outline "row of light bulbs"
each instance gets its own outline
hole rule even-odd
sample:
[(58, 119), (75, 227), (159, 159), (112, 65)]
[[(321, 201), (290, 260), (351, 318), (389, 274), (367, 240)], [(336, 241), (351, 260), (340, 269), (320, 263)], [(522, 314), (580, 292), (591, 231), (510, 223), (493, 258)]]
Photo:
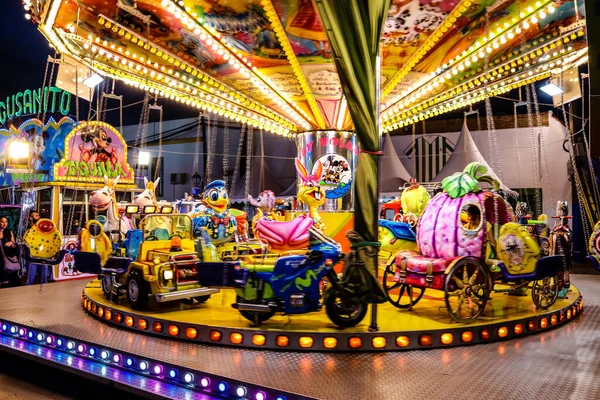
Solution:
[(127, 63), (116, 67), (110, 64), (96, 61), (95, 67), (109, 76), (123, 81), (127, 84), (135, 87), (185, 104), (191, 106), (232, 119), (238, 122), (247, 123), (255, 127), (264, 129), (269, 132), (291, 138), (292, 134), (289, 129), (269, 119), (255, 113), (254, 111), (241, 109), (234, 104), (223, 101), (222, 99), (217, 101), (214, 96), (201, 94), (201, 96), (195, 95), (172, 81), (167, 85), (141, 77), (136, 70), (125, 71), (129, 66)]
[(190, 7), (186, 7), (183, 1), (162, 0), (160, 4), (175, 16), (175, 17), (213, 50), (220, 54), (227, 54), (231, 57), (230, 63), (247, 78), (254, 77), (249, 79), (257, 88), (276, 103), (278, 107), (286, 112), (295, 122), (299, 126), (307, 130), (313, 126), (308, 121), (310, 118), (306, 112), (296, 105), (292, 108), (284, 98), (275, 90), (265, 83), (264, 78), (259, 74), (257, 68), (252, 63), (230, 44), (221, 42), (221, 34), (210, 26), (205, 20), (197, 15)]
[[(121, 36), (149, 52), (155, 57), (159, 58), (179, 68), (182, 72), (166, 67), (136, 54), (108, 42), (92, 35), (87, 36), (89, 40), (99, 46), (103, 46), (106, 50), (99, 50), (91, 43), (91, 50), (100, 52), (110, 49), (118, 52), (123, 64), (128, 64), (123, 57), (130, 59), (129, 63), (138, 62), (142, 64), (138, 69), (142, 73), (149, 74), (151, 78), (160, 80), (169, 75), (180, 80), (187, 81), (203, 90), (214, 92), (219, 96), (224, 97), (229, 101), (241, 104), (256, 111), (277, 122), (286, 125), (290, 130), (295, 127), (294, 123), (253, 101), (236, 91), (225, 86), (220, 82), (197, 69), (187, 64), (158, 45), (149, 43), (137, 35), (104, 16), (100, 16), (98, 22), (107, 28), (112, 29)], [(153, 68), (158, 71), (149, 70), (148, 67)], [(188, 74), (187, 79), (184, 72)]]
[(383, 128), (384, 132), (390, 132), (394, 130), (426, 119), (435, 116), (460, 109), (484, 100), (487, 98), (500, 95), (508, 92), (514, 89), (534, 82), (540, 80), (545, 79), (552, 75), (551, 72), (545, 71), (538, 75), (532, 76), (526, 79), (513, 81), (509, 84), (503, 82), (493, 87), (488, 87), (485, 91), (472, 96), (470, 94), (453, 99), (441, 104), (434, 110), (428, 110), (424, 112), (405, 119)]
[[(488, 82), (498, 79), (507, 74), (513, 74), (525, 68), (529, 68), (531, 64), (536, 63), (535, 58), (540, 57), (539, 62), (545, 62), (551, 57), (557, 57), (561, 54), (572, 51), (571, 45), (565, 50), (563, 47), (559, 52), (557, 48), (575, 39), (584, 35), (583, 29), (579, 29), (552, 42), (532, 50), (528, 53), (513, 60), (508, 61), (493, 69), (482, 73), (466, 82), (463, 83), (438, 95), (434, 98), (424, 101), (406, 110), (402, 111), (402, 114), (395, 116), (389, 120), (384, 122), (384, 125), (389, 126), (403, 119), (407, 116), (411, 116), (429, 107), (453, 97), (476, 87), (488, 84)], [(543, 65), (542, 68), (548, 68), (552, 69), (555, 65), (560, 65), (561, 61), (559, 60), (555, 63), (551, 62), (547, 65)]]
[(534, 7), (530, 6), (526, 9), (527, 13), (521, 12), (518, 19), (513, 16), (513, 28), (507, 21), (502, 24), (498, 23), (491, 27), (488, 33), (474, 43), (467, 49), (436, 71), (435, 76), (425, 84), (421, 84), (421, 88), (416, 91), (412, 88), (404, 91), (393, 99), (382, 115), (384, 120), (389, 119), (403, 108), (410, 106), (439, 88), (440, 86), (451, 82), (452, 78), (470, 67), (474, 63), (484, 60), (495, 50), (528, 29), (540, 19), (546, 18), (547, 15), (556, 12), (552, 4), (545, 8), (549, 1), (544, 3), (537, 1)]
[(394, 123), (384, 127), (384, 131), (391, 131), (424, 119), (458, 109), (482, 100), (488, 97), (504, 93), (515, 88), (523, 85), (522, 82), (529, 83), (546, 78), (553, 74), (558, 74), (562, 71), (572, 67), (574, 63), (578, 65), (586, 61), (584, 56), (587, 52), (587, 48), (583, 48), (573, 52), (561, 60), (547, 62), (526, 74), (524, 73), (519, 76), (508, 77), (492, 85), (477, 90), (453, 97), (445, 97), (441, 103), (430, 109), (424, 109), (419, 113), (416, 112)]
[(450, 13), (442, 23), (437, 28), (415, 52), (407, 61), (401, 69), (399, 70), (382, 90), (382, 99), (385, 99), (397, 86), (401, 81), (434, 46), (439, 41), (443, 38), (444, 34), (450, 30), (459, 18), (470, 9), (473, 0), (462, 0)]
[[(168, 91), (168, 89), (186, 92), (186, 96), (193, 96), (200, 99), (208, 104), (212, 104), (215, 107), (207, 107), (209, 112), (214, 112), (220, 115), (226, 114), (228, 118), (234, 115), (238, 115), (244, 119), (244, 109), (234, 103), (227, 101), (212, 94), (200, 91), (167, 76), (155, 73), (155, 71), (150, 71), (146, 68), (142, 68), (139, 64), (129, 61), (125, 58), (119, 58), (119, 55), (108, 50), (101, 49), (102, 53), (98, 52), (100, 57), (105, 60), (108, 66), (112, 62), (117, 64), (117, 68), (128, 70), (130, 76), (139, 78), (139, 82), (151, 81), (155, 83), (157, 92), (161, 92), (161, 96), (165, 95), (164, 90), (167, 89), (166, 96), (175, 99), (176, 96)], [(257, 115), (255, 110), (246, 110), (247, 115), (253, 115), (253, 120), (262, 126), (272, 126), (269, 131), (275, 130), (281, 134), (289, 131), (292, 124), (282, 125), (261, 115)], [(149, 80), (139, 75), (148, 75), (148, 71), (155, 80)], [(164, 79), (164, 83), (158, 83)]]

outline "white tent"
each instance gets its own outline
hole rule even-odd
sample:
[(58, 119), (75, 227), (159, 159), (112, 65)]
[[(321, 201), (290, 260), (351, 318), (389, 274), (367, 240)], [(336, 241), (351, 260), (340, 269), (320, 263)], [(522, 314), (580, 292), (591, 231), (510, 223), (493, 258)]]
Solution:
[(434, 180), (440, 182), (445, 178), (457, 172), (462, 172), (467, 165), (473, 162), (477, 162), (487, 167), (488, 171), (487, 174), (492, 176), (500, 183), (500, 187), (505, 193), (516, 196), (517, 193), (508, 188), (491, 168), (477, 147), (473, 139), (465, 121), (451, 157), (439, 173), (435, 176)]
[(400, 188), (406, 183), (410, 181), (411, 177), (400, 160), (395, 149), (392, 141), (390, 135), (386, 133), (383, 146), (383, 154), (380, 174), (381, 172), (381, 193), (396, 193), (400, 192)]

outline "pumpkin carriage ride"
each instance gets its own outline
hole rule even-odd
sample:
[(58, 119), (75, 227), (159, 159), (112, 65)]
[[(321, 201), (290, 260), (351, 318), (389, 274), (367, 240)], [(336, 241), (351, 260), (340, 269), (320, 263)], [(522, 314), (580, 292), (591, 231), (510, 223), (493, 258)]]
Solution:
[[(548, 308), (556, 301), (559, 291), (564, 287), (563, 273), (568, 270), (570, 261), (567, 246), (555, 246), (557, 250), (554, 254), (544, 256), (540, 248), (539, 235), (531, 235), (529, 226), (516, 223), (511, 206), (499, 193), (499, 182), (487, 173), (487, 168), (477, 163), (472, 163), (461, 173), (457, 173), (442, 181), (443, 192), (439, 193), (428, 203), (419, 219), (417, 230), (417, 240), (418, 250), (403, 250), (397, 253), (386, 266), (383, 275), (383, 286), (391, 304), (399, 308), (411, 309), (422, 297), (427, 288), (444, 291), (445, 303), (449, 315), (457, 322), (466, 323), (475, 321), (483, 312), (492, 292), (505, 293), (530, 289), (533, 302), (538, 309)], [(492, 186), (493, 190), (481, 190), (478, 185), (482, 181)]]

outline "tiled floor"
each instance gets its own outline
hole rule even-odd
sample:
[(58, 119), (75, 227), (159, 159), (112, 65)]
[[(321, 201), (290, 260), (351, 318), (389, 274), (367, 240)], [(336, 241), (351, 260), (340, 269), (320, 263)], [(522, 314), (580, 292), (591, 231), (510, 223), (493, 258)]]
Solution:
[(584, 295), (585, 312), (569, 324), (557, 329), (511, 341), (482, 345), (436, 350), (378, 354), (315, 354), (249, 350), (200, 345), (144, 336), (105, 325), (85, 313), (80, 307), (79, 295), (86, 282), (77, 281), (44, 286), (41, 295), (38, 287), (0, 290), (0, 319), (7, 319), (91, 341), (100, 338), (108, 346), (232, 378), (323, 399), (501, 399), (513, 398), (578, 399), (600, 399), (600, 275), (575, 275), (572, 280)]

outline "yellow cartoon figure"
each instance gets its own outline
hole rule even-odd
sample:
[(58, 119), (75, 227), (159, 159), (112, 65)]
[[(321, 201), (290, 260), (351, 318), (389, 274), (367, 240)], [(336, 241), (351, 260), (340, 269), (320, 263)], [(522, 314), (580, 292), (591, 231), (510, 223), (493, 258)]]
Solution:
[(43, 258), (53, 258), (60, 250), (62, 246), (63, 237), (52, 220), (48, 219), (40, 219), (35, 225), (26, 231), (23, 238), (24, 243), (29, 247), (31, 255), (34, 257)]
[(535, 272), (536, 262), (540, 253), (540, 247), (527, 231), (527, 229), (516, 223), (511, 222), (503, 225), (500, 230), (498, 249), (498, 258), (504, 263), (509, 274), (514, 275), (521, 275)]
[(82, 229), (79, 235), (80, 247), (80, 251), (85, 252), (92, 252), (100, 255), (102, 265), (104, 265), (110, 257), (112, 252), (112, 243), (99, 222), (95, 220), (89, 220), (84, 229)]

